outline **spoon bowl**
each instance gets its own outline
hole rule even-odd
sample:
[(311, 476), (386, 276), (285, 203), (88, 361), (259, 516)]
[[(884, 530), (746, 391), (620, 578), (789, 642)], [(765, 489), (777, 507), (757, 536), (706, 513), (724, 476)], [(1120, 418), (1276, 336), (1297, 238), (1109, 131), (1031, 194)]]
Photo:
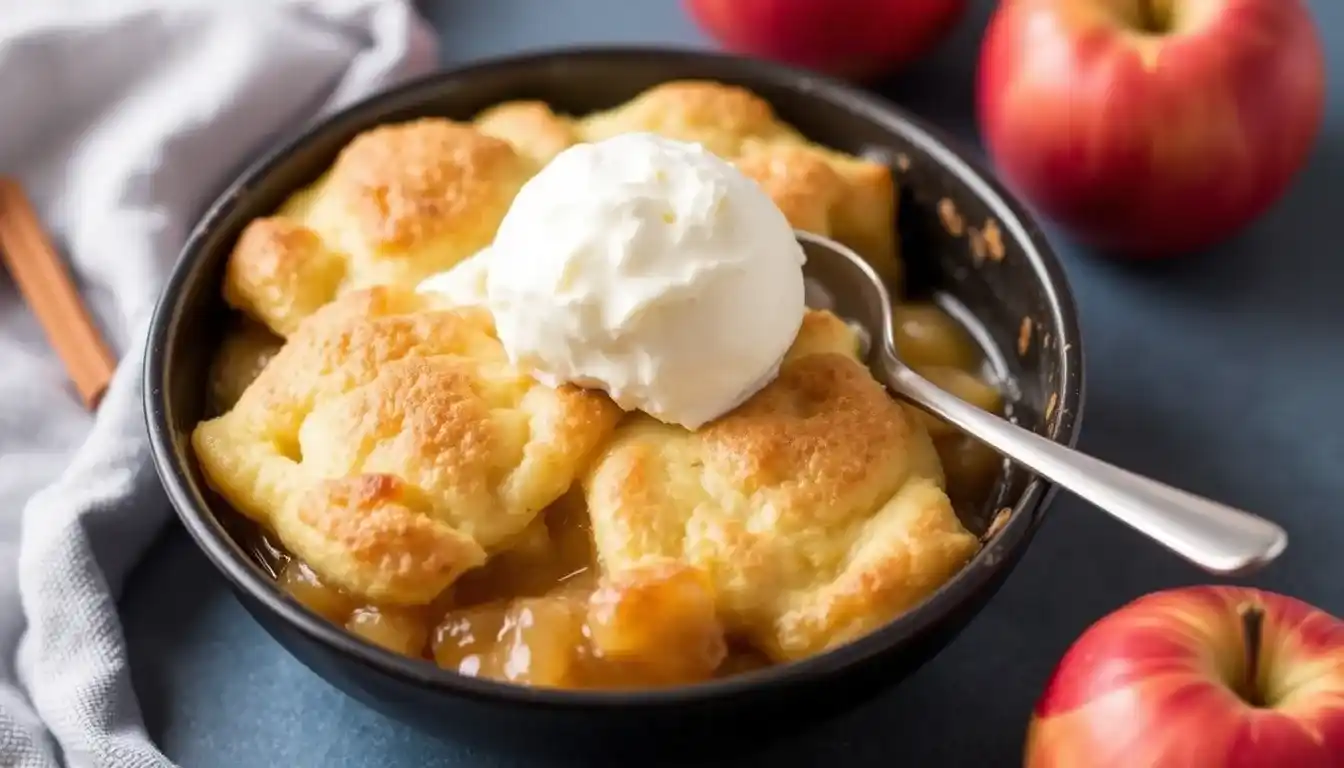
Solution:
[(807, 257), (804, 269), (809, 307), (830, 310), (857, 330), (863, 356), (875, 374), (893, 393), (968, 433), (1007, 457), (1085, 499), (1207, 571), (1221, 575), (1244, 575), (1255, 571), (1277, 558), (1287, 546), (1287, 532), (1271, 521), (1180, 490), (1102, 462), (967, 403), (935, 386), (901, 361), (896, 351), (892, 299), (880, 277), (865, 260), (843, 245), (825, 237), (800, 231), (795, 233)]

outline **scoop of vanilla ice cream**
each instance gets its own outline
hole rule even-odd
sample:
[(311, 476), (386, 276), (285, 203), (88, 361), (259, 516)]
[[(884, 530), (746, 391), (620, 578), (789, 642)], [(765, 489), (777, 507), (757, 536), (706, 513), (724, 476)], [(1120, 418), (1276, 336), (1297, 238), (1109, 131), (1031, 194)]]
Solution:
[(421, 293), (433, 294), (450, 306), (459, 307), (488, 307), (488, 298), (486, 290), (486, 279), (488, 274), (490, 249), (487, 247), (445, 271), (433, 275), (421, 281), (416, 290)]
[(500, 339), (511, 360), (551, 387), (567, 383), (606, 391), (624, 410), (641, 410), (661, 420), (694, 429), (730, 411), (776, 377), (780, 362), (799, 330), (804, 314), (803, 251), (783, 213), (757, 184), (702, 147), (646, 134), (624, 134), (596, 143), (576, 145), (562, 152), (521, 189), (484, 257), (486, 298)]

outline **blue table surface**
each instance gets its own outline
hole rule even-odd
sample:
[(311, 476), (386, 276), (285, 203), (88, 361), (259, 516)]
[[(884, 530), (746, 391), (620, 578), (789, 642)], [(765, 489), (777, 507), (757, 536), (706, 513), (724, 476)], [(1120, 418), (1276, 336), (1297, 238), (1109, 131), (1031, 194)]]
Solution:
[[(1338, 0), (1311, 0), (1327, 45), (1331, 82), (1326, 124), (1309, 165), (1285, 200), (1235, 240), (1204, 255), (1137, 267), (1103, 260), (1055, 236), (1082, 311), (1089, 383), (1088, 405), (1081, 447), (1105, 459), (1282, 521), (1292, 537), (1286, 557), (1249, 581), (1344, 614), (1338, 553), (1344, 544), (1344, 388), (1344, 252), (1340, 245), (1344, 173), (1344, 5)], [(789, 737), (750, 762), (775, 765), (889, 765), (896, 755), (904, 765), (1009, 765), (1018, 762), (1029, 711), (1052, 667), (1070, 642), (1098, 617), (1149, 590), (1207, 581), (1207, 577), (1076, 499), (1060, 496), (1038, 538), (999, 596), (946, 651), (880, 700), (816, 731)], [(169, 756), (185, 766), (510, 766), (509, 759), (457, 749), (370, 711), (327, 685), (286, 653), (249, 618), (176, 523), (133, 576), (122, 603), (136, 683), (147, 726)], [(441, 35), (444, 65), (520, 50), (591, 42), (642, 42), (708, 46), (672, 0), (442, 0), (422, 4)], [(948, 44), (881, 91), (977, 146), (970, 97), (977, 47), (991, 2), (975, 0), (972, 12)]]

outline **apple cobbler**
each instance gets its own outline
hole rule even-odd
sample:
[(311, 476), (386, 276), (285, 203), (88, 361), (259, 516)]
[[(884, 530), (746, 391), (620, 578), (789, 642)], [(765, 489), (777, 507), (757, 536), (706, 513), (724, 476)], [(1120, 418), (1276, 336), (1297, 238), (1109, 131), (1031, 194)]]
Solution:
[[(796, 228), (831, 236), (853, 247), (894, 284), (900, 273), (895, 236), (895, 185), (887, 167), (813, 144), (778, 119), (765, 101), (742, 89), (704, 81), (658, 85), (617, 109), (582, 117), (558, 114), (540, 102), (503, 103), (466, 124), (432, 117), (366, 131), (349, 143), (326, 174), (243, 232), (227, 265), (223, 296), (241, 314), (214, 358), (209, 391), (216, 415), (195, 428), (192, 442), (207, 482), (256, 527), (254, 549), (285, 592), (313, 611), (373, 644), (465, 674), (540, 686), (598, 688), (684, 684), (813, 655), (877, 628), (920, 602), (958, 572), (980, 545), (959, 520), (954, 504), (978, 504), (1000, 465), (995, 455), (948, 426), (891, 398), (860, 361), (854, 331), (828, 312), (809, 311), (774, 380), (731, 412), (694, 431), (621, 410), (599, 391), (543, 385), (509, 362), (488, 310), (414, 290), (420, 280), (454, 266), (489, 244), (514, 195), (530, 176), (568, 146), (637, 130), (702, 144), (756, 180)], [(988, 410), (1001, 408), (999, 392), (983, 377), (980, 351), (961, 327), (933, 305), (901, 304), (896, 331), (901, 355), (938, 385)]]

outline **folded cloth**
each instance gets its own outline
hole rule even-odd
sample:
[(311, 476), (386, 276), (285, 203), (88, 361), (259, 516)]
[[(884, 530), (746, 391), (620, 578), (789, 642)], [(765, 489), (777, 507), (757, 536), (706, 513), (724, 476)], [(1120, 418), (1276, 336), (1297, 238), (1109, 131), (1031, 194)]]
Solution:
[(0, 272), (0, 766), (170, 766), (145, 733), (130, 680), (116, 603), (124, 577), (171, 515), (150, 465), (140, 400), (141, 359), (148, 315), (195, 218), (245, 162), (313, 118), (434, 64), (434, 37), (405, 0), (0, 0), (0, 173), (18, 177), (66, 254), (94, 315), (122, 361), (95, 419), (84, 413), (40, 330), (7, 277)]

